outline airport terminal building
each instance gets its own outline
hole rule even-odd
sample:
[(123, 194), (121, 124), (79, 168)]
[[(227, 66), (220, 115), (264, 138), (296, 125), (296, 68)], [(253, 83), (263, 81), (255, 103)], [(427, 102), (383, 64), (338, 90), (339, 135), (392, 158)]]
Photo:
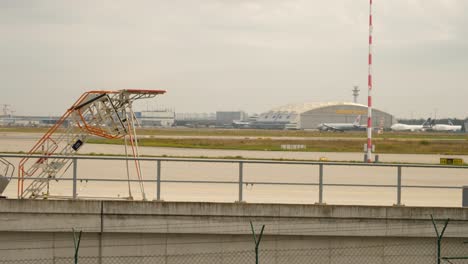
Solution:
[[(367, 106), (360, 104), (344, 102), (331, 102), (327, 103), (315, 103), (293, 104), (282, 106), (260, 114), (255, 125), (258, 128), (295, 129), (316, 129), (322, 123), (353, 123), (357, 116), (361, 115), (361, 124), (366, 124), (367, 116)], [(372, 115), (373, 127), (387, 129), (396, 121), (393, 115), (377, 109), (373, 109)]]

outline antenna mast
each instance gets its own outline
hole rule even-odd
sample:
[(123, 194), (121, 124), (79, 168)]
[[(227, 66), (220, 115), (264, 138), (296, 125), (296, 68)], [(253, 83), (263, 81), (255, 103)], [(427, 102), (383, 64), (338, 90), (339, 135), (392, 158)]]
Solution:
[(366, 156), (367, 162), (372, 162), (372, 33), (373, 29), (372, 16), (372, 0), (369, 0), (369, 43), (368, 66), (368, 109), (367, 132), (367, 151)]

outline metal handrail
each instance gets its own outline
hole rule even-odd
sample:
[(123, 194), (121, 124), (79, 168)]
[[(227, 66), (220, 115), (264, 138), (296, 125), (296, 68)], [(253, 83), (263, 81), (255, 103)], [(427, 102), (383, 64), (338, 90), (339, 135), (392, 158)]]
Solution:
[(343, 166), (355, 166), (378, 167), (403, 167), (426, 168), (439, 168), (468, 169), (468, 166), (464, 165), (448, 165), (426, 164), (402, 163), (376, 163), (354, 162), (313, 161), (298, 161), (276, 160), (236, 159), (222, 159), (200, 158), (178, 158), (156, 157), (141, 157), (137, 158), (114, 156), (88, 156), (82, 155), (74, 156), (52, 155), (44, 155), (6, 154), (0, 154), (0, 157), (9, 158), (23, 158), (27, 156), (33, 158), (59, 158), (66, 159), (89, 160), (127, 160), (132, 161), (136, 160), (143, 161), (167, 161), (176, 162), (221, 163), (237, 163), (242, 162), (245, 164), (279, 164), (302, 165), (318, 165), (322, 164), (326, 165)]
[[(402, 168), (423, 168), (434, 169), (438, 168), (449, 169), (468, 169), (468, 166), (461, 166), (422, 164), (396, 164), (345, 162), (293, 161), (227, 159), (178, 158), (156, 157), (150, 157), (132, 158), (113, 156), (66, 156), (56, 155), (52, 156), (46, 155), (28, 155), (31, 158), (52, 158), (71, 159), (73, 162), (73, 178), (68, 178), (64, 177), (60, 178), (40, 178), (30, 177), (24, 178), (24, 180), (65, 181), (73, 181), (73, 193), (71, 197), (74, 199), (78, 198), (77, 189), (77, 182), (139, 182), (139, 180), (119, 179), (79, 178), (77, 174), (77, 160), (106, 160), (117, 161), (134, 160), (156, 162), (157, 166), (157, 176), (155, 180), (142, 180), (142, 182), (151, 183), (156, 183), (156, 191), (155, 200), (161, 200), (161, 183), (184, 183), (207, 184), (236, 184), (239, 186), (238, 197), (238, 201), (243, 202), (243, 185), (274, 185), (297, 186), (319, 186), (319, 192), (318, 203), (323, 203), (323, 188), (327, 186), (332, 187), (356, 187), (397, 188), (397, 194), (396, 205), (402, 205), (401, 200), (401, 192), (402, 188), (454, 189), (462, 189), (462, 186), (420, 185), (404, 185), (401, 180), (402, 176)], [(161, 179), (161, 162), (179, 162), (202, 163), (231, 163), (238, 164), (239, 168), (239, 177), (237, 181), (195, 180), (169, 180)], [(245, 164), (269, 164), (292, 165), (305, 165), (318, 166), (319, 172), (319, 177), (317, 182), (282, 182), (260, 181), (244, 181), (243, 177)], [(325, 183), (323, 179), (324, 174), (323, 170), (324, 166), (349, 166), (378, 167), (397, 168), (397, 179), (396, 184), (365, 184), (343, 183)], [(23, 158), (27, 155), (20, 154), (0, 154), (0, 159), (9, 158)], [(9, 177), (12, 179), (19, 179), (19, 177)]]

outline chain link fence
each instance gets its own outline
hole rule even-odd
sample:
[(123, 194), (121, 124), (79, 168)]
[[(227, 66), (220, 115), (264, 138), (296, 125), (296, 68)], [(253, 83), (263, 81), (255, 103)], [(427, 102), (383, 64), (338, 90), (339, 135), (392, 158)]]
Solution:
[[(291, 264), (339, 264), (343, 263), (350, 264), (418, 264), (437, 263), (437, 252), (436, 241), (420, 243), (372, 245), (357, 247), (304, 248), (299, 249), (265, 250), (260, 250), (259, 257), (259, 263), (278, 264), (282, 263)], [(201, 264), (234, 264), (255, 263), (255, 253), (253, 249), (242, 251), (232, 251), (201, 253), (149, 255), (137, 256), (107, 256), (103, 257), (89, 256), (79, 257), (78, 263), (83, 264)], [(461, 257), (468, 256), (468, 246), (463, 239), (451, 239), (442, 246), (442, 257)], [(74, 264), (74, 257), (60, 257), (37, 259), (4, 260), (0, 259), (0, 264)], [(457, 264), (468, 263), (468, 259), (442, 259), (440, 263), (452, 263)]]

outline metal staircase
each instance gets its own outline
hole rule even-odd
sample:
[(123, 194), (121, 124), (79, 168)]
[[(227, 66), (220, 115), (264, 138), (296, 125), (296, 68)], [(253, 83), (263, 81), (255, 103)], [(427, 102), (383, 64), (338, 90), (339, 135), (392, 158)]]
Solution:
[[(65, 113), (54, 126), (50, 128), (28, 153), (27, 156), (41, 155), (41, 158), (26, 157), (21, 160), (18, 169), (18, 198), (30, 198), (47, 197), (49, 193), (48, 187), (45, 193), (44, 189), (49, 186), (49, 181), (61, 178), (72, 165), (72, 158), (91, 135), (111, 139), (128, 137), (132, 149), (133, 157), (138, 157), (138, 147), (134, 142), (135, 134), (134, 115), (132, 107), (133, 100), (156, 97), (155, 96), (166, 92), (162, 90), (120, 90), (118, 91), (92, 91), (84, 93)], [(145, 198), (139, 162), (134, 162), (142, 193)], [(25, 187), (25, 181), (29, 178), (33, 178), (26, 182), (30, 183)]]

